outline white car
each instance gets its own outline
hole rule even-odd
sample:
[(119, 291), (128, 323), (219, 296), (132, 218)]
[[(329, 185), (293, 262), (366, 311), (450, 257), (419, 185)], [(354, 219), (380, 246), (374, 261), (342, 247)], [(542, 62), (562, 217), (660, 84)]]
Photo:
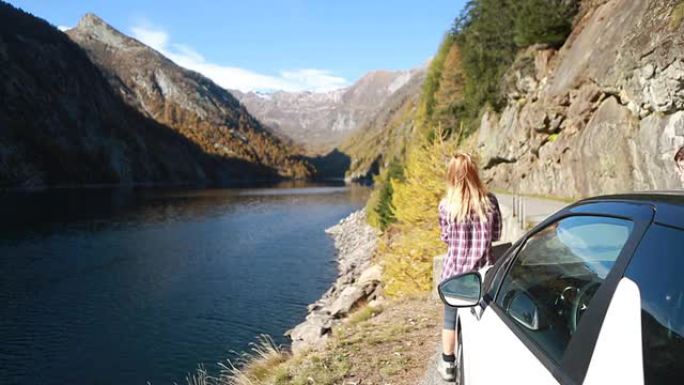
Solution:
[(464, 274), (445, 281), (439, 287), (440, 296), (447, 305), (459, 307), (459, 330), (456, 381), (467, 385), (500, 384), (543, 385), (550, 384), (598, 385), (611, 384), (684, 384), (684, 192), (606, 196), (580, 201), (558, 212), (537, 226), (509, 248), (493, 266), (485, 271)]

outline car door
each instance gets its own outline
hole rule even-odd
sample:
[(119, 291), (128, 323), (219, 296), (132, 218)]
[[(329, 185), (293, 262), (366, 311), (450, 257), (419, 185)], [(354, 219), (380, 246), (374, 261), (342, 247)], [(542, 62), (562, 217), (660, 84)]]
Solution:
[(624, 270), (626, 262), (652, 219), (653, 211), (650, 206), (613, 202), (606, 204), (593, 202), (568, 208), (536, 228), (525, 237), (503, 263), (496, 269), (482, 307), (462, 312), (461, 319), (464, 365), (466, 384), (524, 383), (529, 384), (581, 384), (584, 379), (601, 323), (611, 296)]
[(624, 384), (671, 385), (684, 384), (684, 306), (684, 281), (681, 276), (684, 271), (684, 228), (670, 224), (657, 223), (656, 217), (656, 223), (650, 226), (633, 257), (612, 299), (600, 333), (585, 381), (585, 385), (612, 383)]

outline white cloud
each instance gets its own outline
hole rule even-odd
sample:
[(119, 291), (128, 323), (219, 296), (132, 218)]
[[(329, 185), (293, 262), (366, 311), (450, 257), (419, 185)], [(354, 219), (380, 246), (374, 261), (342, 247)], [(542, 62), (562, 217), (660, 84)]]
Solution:
[(305, 91), (323, 92), (345, 87), (350, 84), (345, 78), (335, 75), (327, 70), (306, 68), (302, 69), (280, 71), (277, 75), (264, 74), (238, 67), (227, 66), (209, 62), (199, 53), (191, 47), (171, 42), (168, 33), (162, 29), (150, 26), (148, 22), (131, 27), (133, 37), (158, 51), (179, 65), (203, 74), (221, 86), (228, 89), (237, 89), (244, 92), (251, 91), (272, 91), (276, 90), (293, 91)]
[(132, 28), (133, 36), (145, 44), (153, 48), (158, 51), (163, 51), (167, 47), (169, 38), (167, 33), (165, 31), (144, 26), (136, 26)]
[(63, 32), (68, 30), (72, 28), (67, 26), (61, 25), (60, 25), (56, 27), (58, 28), (58, 29)]
[(306, 85), (314, 89), (325, 90), (339, 89), (348, 85), (347, 79), (337, 76), (326, 70), (314, 69), (299, 69), (301, 70), (287, 71), (281, 71), (279, 76), (288, 81)]

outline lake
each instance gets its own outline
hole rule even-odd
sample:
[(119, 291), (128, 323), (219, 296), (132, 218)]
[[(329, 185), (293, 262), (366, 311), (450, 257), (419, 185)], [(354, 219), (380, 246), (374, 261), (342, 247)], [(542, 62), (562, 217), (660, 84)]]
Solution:
[(134, 188), (126, 189), (60, 189), (37, 192), (0, 192), (0, 272), (0, 306), (0, 384), (160, 384), (185, 383), (185, 375), (203, 362), (210, 368), (217, 362), (235, 356), (231, 351), (244, 351), (261, 333), (272, 335), (278, 343), (287, 344), (283, 333), (305, 318), (306, 305), (316, 300), (337, 277), (334, 242), (323, 230), (365, 204), (367, 189), (340, 185), (299, 185), (288, 183), (272, 187), (219, 189)]

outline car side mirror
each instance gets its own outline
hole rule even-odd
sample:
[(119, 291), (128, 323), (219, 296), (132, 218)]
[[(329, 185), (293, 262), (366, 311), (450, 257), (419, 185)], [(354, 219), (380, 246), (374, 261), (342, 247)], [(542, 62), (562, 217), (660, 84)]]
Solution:
[(481, 275), (477, 272), (470, 272), (447, 279), (438, 286), (438, 292), (443, 302), (447, 305), (454, 307), (472, 307), (478, 304), (481, 300), (482, 282)]
[(536, 331), (543, 329), (546, 325), (537, 305), (534, 302), (526, 293), (519, 291), (515, 291), (506, 308), (506, 312), (518, 323), (529, 330)]

